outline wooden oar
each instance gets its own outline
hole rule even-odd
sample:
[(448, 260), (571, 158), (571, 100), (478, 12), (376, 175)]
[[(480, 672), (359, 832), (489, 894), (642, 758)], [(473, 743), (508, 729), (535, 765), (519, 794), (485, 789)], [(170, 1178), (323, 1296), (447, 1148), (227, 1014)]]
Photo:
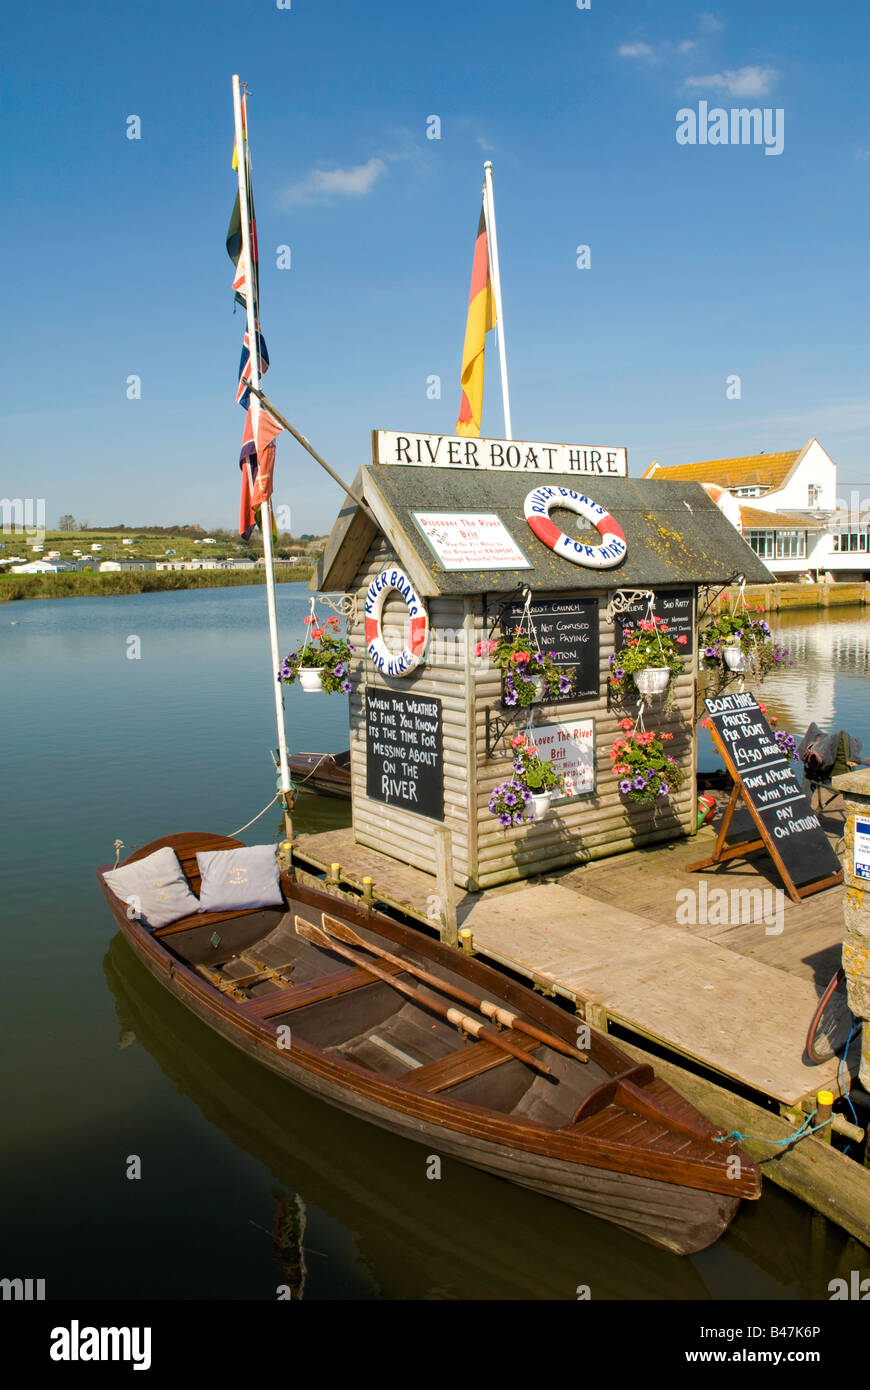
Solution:
[(467, 1016), (456, 1009), (445, 1007), (442, 1002), (409, 985), (402, 983), (377, 966), (340, 944), (315, 925), (296, 915), (295, 930), (300, 936), (347, 959), (363, 970), (382, 980), (417, 1004), (436, 1013), (461, 1031), (489, 1042), (544, 1075), (552, 1075), (548, 1066), (509, 1042), (498, 1033), (487, 1028), (477, 1020)]
[(365, 940), (344, 923), (324, 912), (322, 916), (322, 924), (325, 931), (352, 946), (358, 946), (392, 964), (399, 966), (407, 972), (476, 1009), (502, 1026), (522, 1032), (573, 1059), (585, 1063), (589, 1060), (588, 1055), (547, 1031), (528, 1023), (495, 1003), (478, 997), (440, 978)]

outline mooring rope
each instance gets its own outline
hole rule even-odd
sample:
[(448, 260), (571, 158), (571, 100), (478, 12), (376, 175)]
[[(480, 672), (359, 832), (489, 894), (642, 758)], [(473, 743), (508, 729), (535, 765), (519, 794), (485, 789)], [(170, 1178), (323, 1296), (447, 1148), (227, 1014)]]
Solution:
[(721, 1136), (713, 1136), (713, 1142), (726, 1142), (733, 1139), (739, 1142), (750, 1140), (782, 1148), (789, 1146), (810, 1135), (824, 1129), (832, 1124), (833, 1117), (816, 1126), (806, 1128), (817, 1113), (815, 1109), (807, 1118), (801, 1126), (784, 1139), (777, 1140), (733, 1130)]
[(265, 807), (251, 820), (231, 833), (227, 838), (233, 838), (253, 824), (262, 817), (281, 796), (283, 793), (279, 791), (275, 795)]

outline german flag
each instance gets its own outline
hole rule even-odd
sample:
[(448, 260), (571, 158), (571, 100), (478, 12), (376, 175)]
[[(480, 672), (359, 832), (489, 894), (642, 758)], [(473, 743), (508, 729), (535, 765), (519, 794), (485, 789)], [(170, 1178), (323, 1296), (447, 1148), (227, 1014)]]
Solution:
[(475, 246), (471, 282), (469, 308), (462, 360), (461, 381), (462, 394), (456, 433), (461, 436), (480, 437), (484, 379), (484, 350), (486, 333), (495, 326), (496, 310), (489, 268), (488, 238), (484, 206), (482, 205)]

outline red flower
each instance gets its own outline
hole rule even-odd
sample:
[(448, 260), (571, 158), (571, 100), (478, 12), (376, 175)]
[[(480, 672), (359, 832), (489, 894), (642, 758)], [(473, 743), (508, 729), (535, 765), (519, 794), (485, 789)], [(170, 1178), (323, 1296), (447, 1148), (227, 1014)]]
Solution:
[(632, 729), (633, 723), (630, 718), (626, 718), (619, 721), (619, 727), (623, 729), (628, 730)]
[(325, 634), (324, 628), (321, 627), (313, 629), (311, 634), (314, 639), (322, 639)]
[(303, 621), (306, 626), (313, 624), (316, 621), (314, 617), (309, 615), (305, 617)]
[(330, 616), (327, 620), (328, 624), (335, 626), (340, 626), (341, 621), (339, 617), (335, 616)]
[(685, 645), (688, 639), (685, 634), (681, 634), (676, 637), (676, 642), (680, 645)]

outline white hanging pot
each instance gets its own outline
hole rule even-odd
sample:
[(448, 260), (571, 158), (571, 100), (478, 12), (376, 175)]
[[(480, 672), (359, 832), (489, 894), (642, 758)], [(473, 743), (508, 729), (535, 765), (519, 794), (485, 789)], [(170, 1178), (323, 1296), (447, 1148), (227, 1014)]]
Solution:
[(746, 656), (742, 649), (739, 645), (726, 646), (723, 650), (723, 655), (725, 663), (729, 670), (736, 672), (745, 672), (747, 668), (746, 660)]
[(662, 694), (667, 688), (671, 673), (668, 667), (646, 667), (634, 673), (633, 679), (638, 690), (643, 696), (648, 697)]
[(299, 681), (303, 691), (310, 693), (315, 693), (323, 691), (321, 680), (321, 675), (325, 667), (317, 668), (299, 668)]
[(543, 676), (538, 676), (534, 678), (534, 693), (532, 699), (533, 702), (539, 702), (545, 699), (549, 693), (547, 684)]
[(548, 814), (552, 797), (552, 791), (547, 791), (532, 795), (532, 804), (535, 820), (541, 820)]

